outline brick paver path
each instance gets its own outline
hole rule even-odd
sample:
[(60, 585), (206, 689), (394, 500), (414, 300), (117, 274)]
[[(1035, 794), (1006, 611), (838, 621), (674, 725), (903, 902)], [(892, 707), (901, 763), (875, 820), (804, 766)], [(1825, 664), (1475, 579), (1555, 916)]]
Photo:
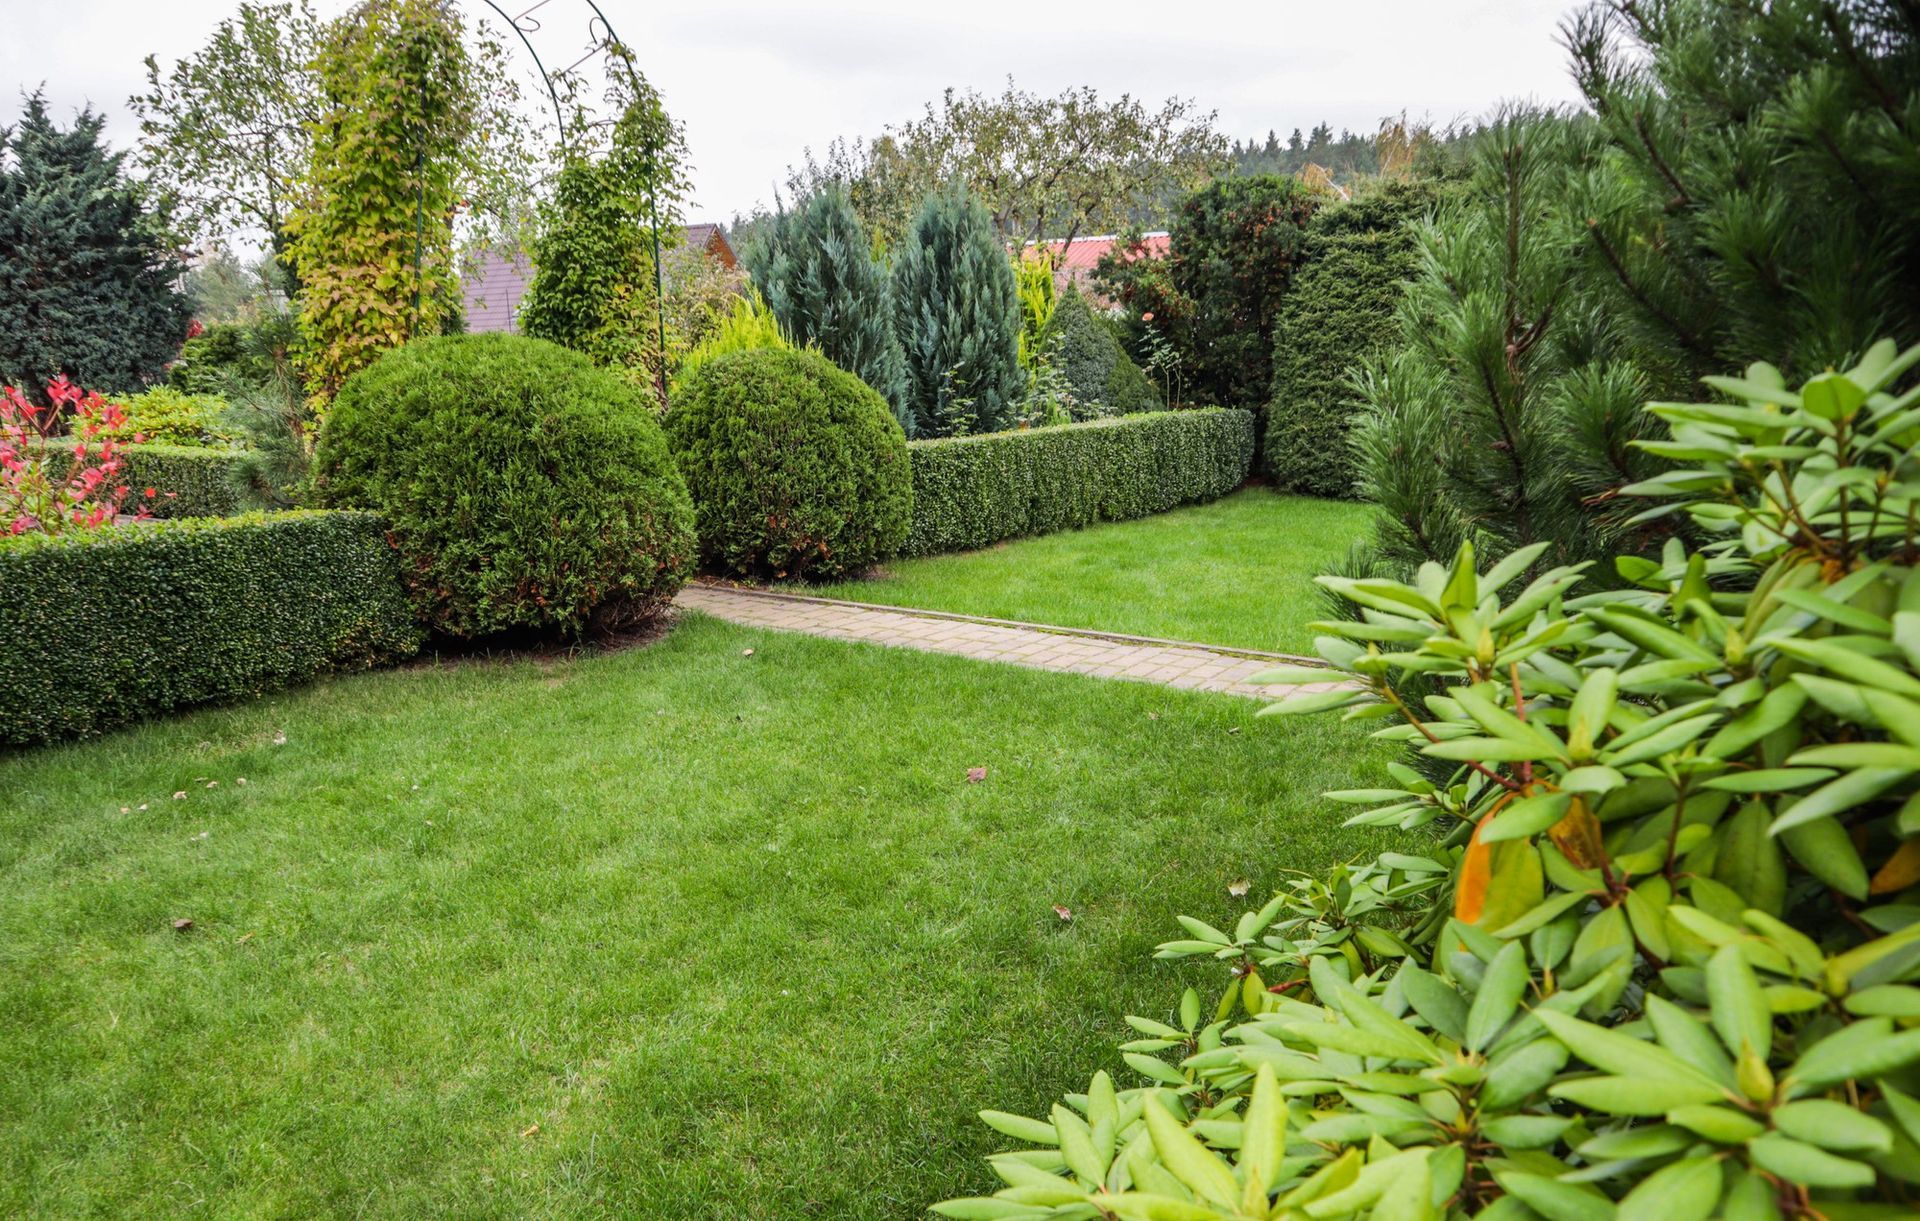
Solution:
[[(1313, 661), (1307, 658), (991, 619), (696, 583), (680, 592), (675, 605), (744, 625), (951, 654), (1030, 667), (1271, 699), (1288, 690), (1250, 685), (1246, 679), (1275, 666)], [(1291, 688), (1294, 693), (1334, 689), (1339, 683)]]

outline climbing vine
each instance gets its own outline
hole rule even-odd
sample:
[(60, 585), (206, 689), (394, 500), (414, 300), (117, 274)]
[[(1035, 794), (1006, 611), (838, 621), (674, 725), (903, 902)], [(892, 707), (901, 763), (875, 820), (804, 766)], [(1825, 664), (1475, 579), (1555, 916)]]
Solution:
[(667, 113), (659, 95), (637, 73), (614, 81), (607, 98), (618, 116), (603, 137), (588, 108), (575, 106), (553, 195), (542, 209), (530, 252), (537, 271), (522, 304), (521, 327), (526, 334), (559, 343), (664, 395), (664, 373), (656, 256), (660, 238), (678, 231), (679, 203), (687, 187), (684, 138), (680, 127)]
[(347, 377), (416, 334), (438, 333), (456, 308), (458, 285), (453, 257), (453, 223), (477, 88), (458, 13), (441, 0), (367, 0), (328, 30), (316, 62), (325, 107), (312, 132), (312, 154), (300, 205), (289, 221), (292, 258), (303, 286), (301, 364), (313, 405), (323, 409)]

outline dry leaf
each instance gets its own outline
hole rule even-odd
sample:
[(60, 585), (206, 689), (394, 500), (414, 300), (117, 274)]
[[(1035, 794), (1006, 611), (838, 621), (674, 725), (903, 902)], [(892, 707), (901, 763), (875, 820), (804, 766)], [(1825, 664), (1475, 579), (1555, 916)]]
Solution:
[(188, 918), (180, 918), (172, 921), (172, 928), (178, 932), (184, 932), (192, 930), (194, 926), (193, 920)]
[(235, 944), (244, 944), (254, 937), (255, 933), (250, 931), (237, 939)]
[(1241, 731), (1240, 726), (1229, 727), (1227, 732), (1232, 735), (1238, 735)]
[(1053, 910), (1058, 917), (1063, 921), (1071, 921), (1073, 918), (1073, 912), (1065, 906), (1057, 904), (1053, 904)]
[(1910, 839), (1903, 842), (1900, 847), (1874, 875), (1870, 887), (1870, 895), (1881, 895), (1901, 891), (1920, 881), (1920, 839)]
[(142, 811), (146, 811), (149, 807), (149, 803), (141, 803), (137, 808)]
[(206, 787), (210, 789), (218, 786), (218, 780), (210, 780), (206, 783)]
[(524, 1138), (530, 1137), (540, 1131), (540, 1125), (536, 1122), (521, 1132), (521, 1137)]
[(1148, 712), (1147, 716), (1149, 720), (1156, 721), (1160, 720), (1160, 714), (1157, 712)]
[(742, 656), (745, 657), (750, 657), (754, 655), (755, 650), (751, 648), (743, 649)]
[(984, 767), (973, 767), (968, 769), (966, 777), (968, 783), (981, 783), (988, 777), (988, 769)]
[(185, 800), (188, 794), (183, 790), (181, 791), (176, 791), (173, 795), (173, 800)]
[(245, 777), (238, 777), (235, 781), (236, 785), (241, 786), (245, 786), (248, 782)]
[(1250, 882), (1246, 879), (1242, 878), (1229, 883), (1227, 887), (1230, 895), (1234, 897), (1244, 897), (1250, 889)]
[(284, 732), (277, 732), (271, 743), (276, 746), (284, 746), (287, 742), (287, 738)]
[(129, 807), (123, 805), (120, 809), (120, 813), (125, 814), (131, 812)]

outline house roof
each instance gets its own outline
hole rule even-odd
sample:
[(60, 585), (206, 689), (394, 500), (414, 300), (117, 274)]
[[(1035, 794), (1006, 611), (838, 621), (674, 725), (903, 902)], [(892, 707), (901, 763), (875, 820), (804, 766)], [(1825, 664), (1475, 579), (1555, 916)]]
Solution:
[[(462, 287), (468, 332), (517, 332), (517, 309), (533, 277), (533, 264), (523, 252), (509, 256), (494, 249), (475, 252), (465, 264)], [(717, 258), (729, 268), (738, 264), (721, 224), (701, 223), (686, 226), (682, 232), (684, 246)]]
[[(1115, 245), (1123, 240), (1122, 235), (1104, 235), (1075, 237), (1070, 243), (1055, 240), (1038, 243), (1039, 248), (1044, 249), (1053, 257), (1056, 270), (1074, 273), (1077, 280), (1093, 271), (1099, 262)], [(1165, 257), (1170, 249), (1170, 236), (1165, 230), (1141, 234), (1141, 244), (1146, 257), (1155, 258)]]

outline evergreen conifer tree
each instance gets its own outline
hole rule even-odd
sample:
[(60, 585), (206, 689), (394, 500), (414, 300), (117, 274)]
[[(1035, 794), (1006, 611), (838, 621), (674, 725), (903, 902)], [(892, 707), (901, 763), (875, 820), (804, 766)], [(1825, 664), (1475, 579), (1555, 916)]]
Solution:
[(99, 141), (105, 119), (87, 109), (63, 132), (52, 122), (41, 94), (29, 96), (20, 122), (0, 131), (0, 313), (8, 322), (0, 331), (0, 377), (41, 401), (46, 383), (61, 373), (89, 389), (111, 392), (136, 391), (161, 378), (188, 333), (191, 305), (177, 287), (184, 269), (163, 221), (123, 173), (124, 154), (108, 152)]
[(1097, 317), (1083, 295), (1072, 286), (1058, 300), (1040, 344), (1046, 358), (1060, 370), (1073, 397), (1071, 412), (1075, 419), (1138, 413), (1165, 409), (1160, 394), (1141, 369), (1129, 358), (1111, 329)]
[(1399, 344), (1398, 304), (1404, 283), (1417, 269), (1413, 228), (1438, 206), (1445, 187), (1431, 179), (1379, 182), (1347, 201), (1320, 210), (1308, 224), (1305, 264), (1281, 304), (1274, 324), (1272, 393), (1263, 448), (1266, 473), (1275, 487), (1316, 496), (1342, 498), (1356, 494), (1348, 436), (1351, 419), (1362, 407), (1352, 376), (1367, 358)]
[(899, 251), (893, 270), (894, 328), (906, 360), (906, 403), (914, 417), (916, 435), (936, 437), (998, 430), (1011, 425), (1025, 381), (1016, 352), (1021, 323), (1013, 269), (984, 206), (958, 186), (926, 197)]
[(852, 373), (885, 397), (911, 436), (914, 431), (912, 414), (906, 410), (905, 364), (893, 328), (893, 313), (886, 265), (879, 259), (845, 192), (837, 185), (831, 185), (779, 216), (747, 246), (744, 258), (755, 284), (784, 332), (799, 346), (813, 345), (838, 366)]
[(1648, 417), (1634, 408), (1642, 401), (1697, 397), (1697, 379), (1767, 359), (1792, 382), (1853, 360), (1879, 335), (1915, 340), (1920, 332), (1920, 50), (1920, 11), (1897, 0), (1788, 0), (1761, 6), (1710, 0), (1625, 0), (1592, 6), (1568, 26), (1567, 39), (1592, 118), (1508, 115), (1480, 135), (1469, 197), (1421, 239), (1421, 270), (1402, 308), (1400, 349), (1372, 364), (1364, 381), (1369, 413), (1354, 435), (1362, 490), (1384, 507), (1380, 551), (1394, 563), (1449, 556), (1463, 537), (1494, 553), (1540, 540), (1555, 544), (1542, 564), (1658, 545), (1659, 533), (1627, 525), (1634, 509), (1616, 491), (1659, 465), (1630, 445)]

